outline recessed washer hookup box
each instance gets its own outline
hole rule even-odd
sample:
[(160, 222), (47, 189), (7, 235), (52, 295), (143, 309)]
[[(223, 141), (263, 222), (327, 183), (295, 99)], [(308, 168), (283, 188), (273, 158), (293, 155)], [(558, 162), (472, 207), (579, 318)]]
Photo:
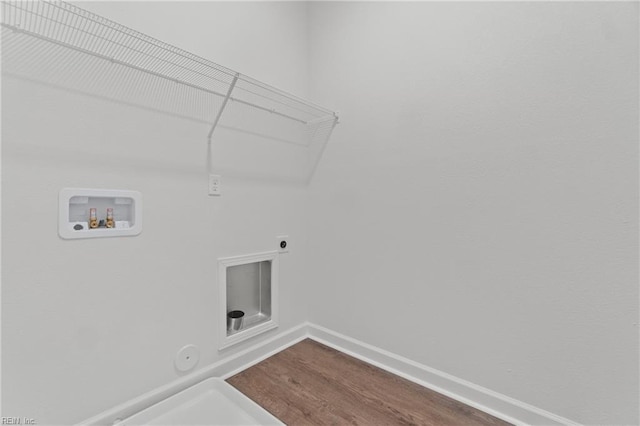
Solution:
[(61, 238), (68, 239), (127, 236), (134, 236), (140, 234), (142, 230), (142, 196), (139, 191), (127, 190), (73, 188), (65, 188), (60, 191), (59, 198), (59, 221), (58, 232)]

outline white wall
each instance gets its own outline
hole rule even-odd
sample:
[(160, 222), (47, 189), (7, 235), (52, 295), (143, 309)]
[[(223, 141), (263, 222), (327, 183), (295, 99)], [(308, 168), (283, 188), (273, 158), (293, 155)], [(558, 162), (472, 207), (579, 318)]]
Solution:
[(310, 318), (313, 322), (576, 421), (591, 424), (638, 424), (638, 3), (443, 3), (327, 2), (313, 5), (309, 12), (311, 28), (311, 96), (340, 110), (341, 120), (311, 186), (311, 234), (313, 263), (319, 265), (310, 276)]
[[(180, 377), (172, 364), (177, 350), (186, 344), (197, 344), (202, 354), (198, 369), (246, 346), (218, 352), (218, 320), (217, 258), (276, 249), (276, 235), (288, 234), (291, 238), (291, 252), (280, 259), (280, 332), (306, 320), (306, 273), (303, 262), (306, 226), (304, 188), (265, 179), (260, 182), (223, 176), (223, 197), (208, 197), (205, 162), (207, 126), (144, 110), (5, 77), (2, 95), (2, 282), (3, 416), (35, 417), (39, 424), (71, 424)], [(87, 8), (304, 97), (308, 93), (306, 5), (302, 3), (133, 3), (83, 4)], [(133, 189), (141, 191), (144, 199), (144, 228), (140, 237), (80, 240), (61, 240), (57, 234), (58, 191), (65, 187)]]
[[(193, 342), (201, 348), (201, 367), (237, 350), (217, 352), (217, 257), (273, 249), (274, 236), (288, 232), (294, 244), (291, 253), (281, 259), (281, 331), (308, 320), (583, 423), (637, 424), (638, 376), (637, 204), (638, 4), (508, 3), (223, 3), (121, 2), (82, 4), (89, 9), (272, 84), (340, 110), (342, 118), (310, 189), (275, 181), (223, 177), (223, 198), (207, 197), (204, 161), (206, 126), (142, 110), (14, 80), (3, 79), (2, 162), (2, 281), (3, 415), (33, 416), (42, 424), (75, 422), (177, 378), (172, 359), (182, 345)], [(57, 237), (57, 195), (60, 188), (73, 186), (136, 189), (144, 194), (144, 232), (135, 238), (64, 241)]]

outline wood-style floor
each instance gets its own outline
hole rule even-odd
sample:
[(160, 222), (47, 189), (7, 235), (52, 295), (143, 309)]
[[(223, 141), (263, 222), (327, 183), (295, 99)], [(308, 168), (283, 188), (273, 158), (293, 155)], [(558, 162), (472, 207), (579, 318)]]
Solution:
[(314, 341), (307, 339), (255, 365), (228, 379), (229, 383), (288, 425), (417, 425), (510, 425), (505, 422), (485, 413)]

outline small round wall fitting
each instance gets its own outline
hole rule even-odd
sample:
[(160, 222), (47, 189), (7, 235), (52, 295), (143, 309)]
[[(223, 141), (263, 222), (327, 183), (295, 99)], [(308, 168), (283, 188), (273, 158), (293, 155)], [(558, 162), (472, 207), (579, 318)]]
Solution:
[(281, 235), (283, 236), (278, 236), (276, 237), (278, 242), (278, 252), (281, 253), (288, 253), (289, 251), (289, 237), (286, 235)]
[(197, 346), (191, 344), (183, 347), (179, 350), (176, 356), (175, 363), (176, 368), (181, 372), (185, 372), (190, 370), (194, 368), (197, 364), (199, 360), (199, 350)]

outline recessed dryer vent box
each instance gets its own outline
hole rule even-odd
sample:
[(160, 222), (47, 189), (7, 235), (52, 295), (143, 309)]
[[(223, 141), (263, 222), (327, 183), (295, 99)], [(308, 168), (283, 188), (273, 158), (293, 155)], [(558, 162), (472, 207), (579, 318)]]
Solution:
[[(220, 294), (220, 333), (221, 340), (220, 350), (228, 347), (278, 326), (278, 253), (274, 251), (262, 253), (218, 259)], [(242, 320), (238, 329), (230, 329), (227, 317), (232, 312), (240, 313)]]
[[(59, 236), (65, 239), (128, 236), (139, 235), (142, 229), (142, 199), (141, 192), (126, 190), (89, 189), (75, 188), (65, 188), (60, 191), (59, 198)], [(96, 221), (92, 224), (91, 215), (94, 208)]]

